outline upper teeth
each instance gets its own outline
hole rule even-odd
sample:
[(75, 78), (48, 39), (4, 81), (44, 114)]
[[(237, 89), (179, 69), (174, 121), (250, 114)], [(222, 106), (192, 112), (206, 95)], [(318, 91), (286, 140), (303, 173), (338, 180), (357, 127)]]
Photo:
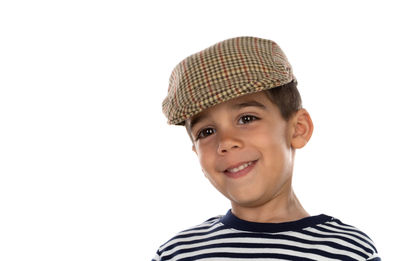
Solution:
[(228, 169), (227, 170), (228, 172), (232, 172), (234, 173), (239, 171), (251, 165), (253, 162), (249, 162), (244, 164), (243, 164), (236, 168)]

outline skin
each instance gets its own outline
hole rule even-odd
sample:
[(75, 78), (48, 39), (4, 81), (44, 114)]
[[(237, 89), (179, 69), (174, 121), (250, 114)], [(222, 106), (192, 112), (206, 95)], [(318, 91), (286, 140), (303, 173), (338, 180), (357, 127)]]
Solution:
[[(197, 118), (189, 128), (193, 141), (193, 151), (197, 154), (203, 172), (216, 189), (231, 201), (233, 214), (241, 219), (254, 222), (271, 222), (275, 223), (293, 221), (309, 216), (300, 203), (292, 188), (292, 176), (295, 154), (295, 150), (301, 148), (307, 144), (313, 132), (313, 124), (309, 114), (305, 109), (299, 109), (287, 122), (282, 118), (278, 107), (269, 100), (266, 95), (260, 92), (239, 97), (217, 105), (207, 109), (190, 119), (191, 122)], [(225, 174), (226, 169), (241, 163), (250, 161), (256, 161), (251, 171), (245, 176), (234, 179)]]

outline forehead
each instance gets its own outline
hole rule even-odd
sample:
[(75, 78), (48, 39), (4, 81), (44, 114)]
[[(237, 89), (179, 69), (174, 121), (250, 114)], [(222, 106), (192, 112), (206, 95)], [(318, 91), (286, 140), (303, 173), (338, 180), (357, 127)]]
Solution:
[(208, 108), (201, 112), (193, 116), (187, 120), (188, 126), (191, 127), (195, 124), (208, 116), (220, 108), (225, 107), (232, 110), (238, 110), (242, 108), (252, 106), (261, 108), (265, 109), (271, 106), (272, 103), (270, 102), (265, 93), (263, 91), (241, 96), (218, 104), (209, 108)]

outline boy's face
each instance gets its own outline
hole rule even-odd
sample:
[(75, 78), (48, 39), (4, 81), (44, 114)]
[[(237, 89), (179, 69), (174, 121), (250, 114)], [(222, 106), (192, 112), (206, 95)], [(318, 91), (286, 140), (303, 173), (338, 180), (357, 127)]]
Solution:
[(290, 192), (295, 148), (304, 146), (308, 139), (302, 142), (296, 134), (296, 129), (305, 129), (297, 124), (298, 114), (305, 113), (309, 117), (308, 113), (303, 108), (288, 121), (284, 120), (279, 112), (279, 108), (268, 99), (264, 93), (259, 92), (236, 98), (207, 109), (191, 118), (189, 127), (193, 140), (193, 149), (198, 156), (203, 172), (213, 185), (232, 202), (232, 206), (251, 207), (260, 206), (281, 194)]

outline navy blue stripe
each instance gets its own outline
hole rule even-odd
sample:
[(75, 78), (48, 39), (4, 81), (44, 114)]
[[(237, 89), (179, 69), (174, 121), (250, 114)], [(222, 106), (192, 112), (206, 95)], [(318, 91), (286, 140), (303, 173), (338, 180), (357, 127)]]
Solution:
[(332, 217), (323, 214), (316, 216), (312, 216), (308, 217), (295, 221), (290, 222), (274, 223), (265, 223), (251, 222), (240, 219), (237, 217), (229, 210), (226, 215), (222, 217), (220, 221), (228, 227), (233, 228), (240, 230), (256, 232), (263, 232), (274, 233), (288, 231), (296, 231), (319, 224), (327, 222), (333, 219)]

